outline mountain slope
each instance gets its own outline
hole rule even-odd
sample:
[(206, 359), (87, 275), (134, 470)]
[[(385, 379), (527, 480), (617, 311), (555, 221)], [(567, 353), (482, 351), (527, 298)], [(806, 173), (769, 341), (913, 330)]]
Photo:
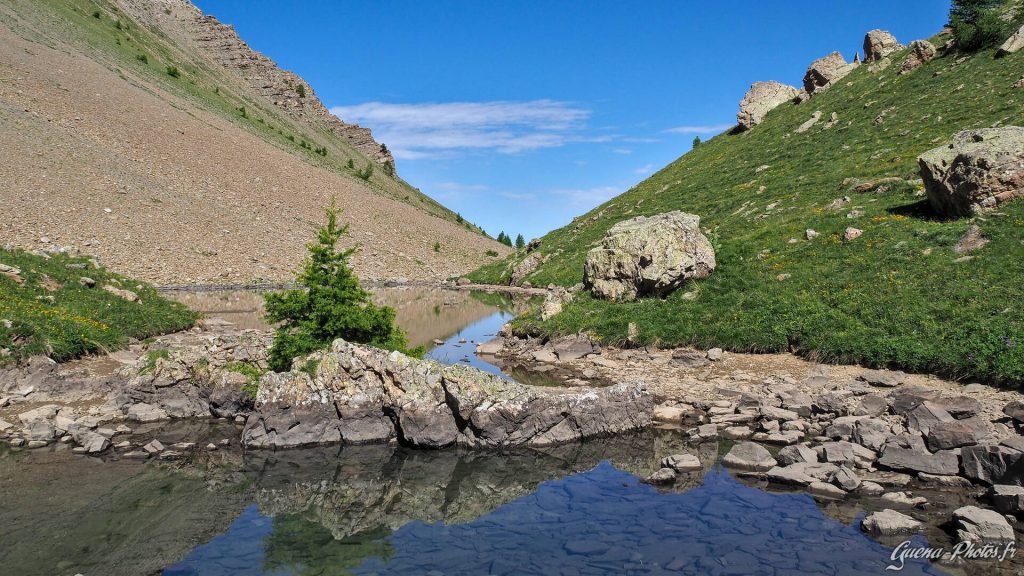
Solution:
[(97, 255), (112, 269), (162, 284), (278, 281), (290, 279), (325, 205), (334, 196), (351, 224), (351, 241), (364, 247), (353, 258), (354, 269), (364, 278), (447, 278), (489, 261), (486, 251), (508, 251), (396, 176), (390, 154), (366, 130), (331, 117), (307, 84), (249, 49), (230, 29), (203, 15), (186, 0), (53, 1), (14, 0), (0, 5), (0, 157), (0, 178), (6, 185), (0, 193), (0, 236), (5, 244), (32, 249), (57, 244)]
[[(799, 105), (783, 104), (750, 132), (723, 134), (699, 146), (632, 189), (542, 238), (538, 252), (548, 259), (524, 279), (535, 285), (557, 284), (569, 286), (581, 281), (585, 255), (613, 224), (632, 217), (681, 210), (699, 215), (717, 251), (718, 267), (711, 277), (661, 300), (651, 299), (619, 304), (597, 301), (582, 293), (561, 314), (544, 323), (534, 316), (519, 319), (520, 329), (540, 333), (589, 331), (610, 342), (626, 342), (631, 322), (638, 329), (637, 342), (667, 345), (721, 346), (744, 351), (796, 351), (826, 360), (893, 366), (954, 376), (1020, 381), (1024, 371), (1024, 201), (974, 220), (992, 242), (965, 261), (952, 249), (973, 221), (934, 219), (924, 197), (916, 160), (918, 154), (949, 142), (955, 132), (969, 128), (1024, 124), (1024, 90), (1014, 86), (1024, 75), (1024, 52), (995, 60), (992, 50), (972, 55), (944, 54), (908, 75), (897, 74), (908, 49), (902, 49), (881, 63), (860, 66), (830, 89)], [(508, 284), (513, 267), (528, 257), (522, 252), (470, 274), (477, 281)], [(856, 242), (841, 241), (848, 225), (865, 231)], [(801, 134), (795, 130), (819, 110), (822, 121)], [(863, 193), (854, 192), (857, 184), (895, 177)], [(821, 233), (814, 241), (805, 240), (806, 228)], [(833, 112), (839, 121), (826, 128)], [(932, 39), (940, 47), (948, 38)]]

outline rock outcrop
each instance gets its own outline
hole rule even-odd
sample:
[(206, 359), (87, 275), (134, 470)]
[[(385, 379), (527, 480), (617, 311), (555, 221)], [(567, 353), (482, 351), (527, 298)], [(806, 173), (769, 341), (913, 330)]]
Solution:
[(810, 66), (805, 74), (803, 81), (804, 91), (808, 94), (813, 94), (825, 90), (833, 83), (848, 75), (856, 66), (856, 64), (847, 63), (842, 55), (838, 52), (834, 52), (826, 56), (814, 61)]
[(666, 296), (689, 280), (707, 278), (716, 267), (714, 248), (700, 230), (700, 218), (695, 215), (675, 211), (648, 217), (641, 216), (615, 224), (596, 247), (588, 251), (584, 271), (584, 284), (598, 299), (627, 300), (646, 295)]
[(1004, 127), (962, 131), (954, 136), (952, 143), (926, 152), (918, 158), (920, 170), (930, 204), (938, 214), (949, 217), (967, 216), (986, 210), (995, 208), (1024, 194), (1024, 127)]
[(880, 60), (893, 53), (904, 48), (890, 32), (877, 29), (868, 32), (865, 36), (863, 45), (864, 53), (864, 62), (872, 62)]
[(792, 101), (799, 95), (799, 90), (791, 86), (775, 81), (755, 82), (748, 91), (740, 103), (740, 110), (736, 117), (739, 125), (745, 129), (749, 129), (762, 122), (767, 113), (784, 103)]
[(212, 15), (204, 15), (200, 9), (187, 0), (173, 0), (162, 2), (154, 2), (135, 0), (120, 0), (122, 7), (131, 13), (140, 14), (149, 20), (165, 16), (161, 12), (167, 9), (166, 19), (173, 18), (180, 23), (186, 37), (203, 51), (214, 62), (230, 72), (239, 76), (272, 104), (298, 119), (333, 132), (358, 151), (379, 164), (394, 163), (394, 159), (387, 147), (375, 140), (369, 129), (342, 121), (331, 113), (316, 95), (312, 87), (296, 74), (282, 69), (270, 58), (252, 49), (237, 33), (232, 25), (224, 24)]
[(901, 65), (899, 74), (905, 74), (909, 73), (935, 58), (937, 51), (934, 45), (925, 40), (915, 40), (910, 45), (911, 52)]
[(395, 440), (404, 445), (423, 448), (440, 448), (457, 445), (478, 448), (554, 445), (643, 428), (651, 422), (652, 401), (641, 383), (620, 384), (606, 388), (545, 388), (524, 386), (466, 366), (448, 366), (338, 340), (328, 352), (314, 354), (302, 365), (317, 364), (313, 372), (268, 373), (261, 379), (254, 412), (247, 418), (242, 443), (251, 448), (280, 448), (330, 444), (359, 444)]
[(1024, 26), (1022, 26), (1002, 44), (997, 52), (997, 56), (1005, 56), (1016, 52), (1024, 48)]

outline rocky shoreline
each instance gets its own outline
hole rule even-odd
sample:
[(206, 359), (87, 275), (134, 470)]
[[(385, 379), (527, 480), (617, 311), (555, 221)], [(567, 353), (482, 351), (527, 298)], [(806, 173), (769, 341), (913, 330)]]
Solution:
[[(168, 335), (107, 358), (58, 365), (41, 358), (0, 375), (0, 439), (17, 448), (38, 448), (57, 443), (72, 444), (74, 452), (111, 458), (177, 460), (196, 452), (235, 446), (252, 449), (377, 442), (422, 448), (546, 446), (617, 434), (654, 425), (675, 429), (685, 448), (662, 454), (644, 475), (651, 484), (670, 487), (708, 469), (699, 446), (735, 443), (720, 462), (745, 481), (807, 492), (820, 502), (868, 501), (873, 512), (862, 525), (879, 539), (942, 525), (960, 541), (1009, 541), (1024, 515), (1024, 395), (979, 384), (964, 385), (929, 376), (851, 366), (823, 366), (789, 355), (747, 355), (720, 351), (606, 348), (582, 335), (554, 340), (519, 338), (505, 330), (497, 340), (478, 344), (478, 352), (497, 363), (562, 374), (572, 386), (546, 389), (518, 385), (460, 366), (443, 366), (340, 342), (289, 373), (252, 376), (238, 366), (265, 367), (269, 332), (242, 330), (211, 320), (188, 332)], [(132, 432), (170, 420), (234, 420), (238, 435), (200, 446), (186, 438), (167, 444), (155, 437), (139, 444)], [(109, 365), (105, 376), (94, 365), (103, 360)], [(604, 382), (623, 383), (605, 387), (585, 386)], [(114, 358), (123, 363), (110, 371)]]

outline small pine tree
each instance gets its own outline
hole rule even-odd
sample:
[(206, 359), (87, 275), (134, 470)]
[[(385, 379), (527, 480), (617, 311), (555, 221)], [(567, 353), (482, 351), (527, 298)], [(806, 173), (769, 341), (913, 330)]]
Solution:
[(305, 98), (306, 96), (306, 90), (304, 85), (299, 83), (296, 87), (296, 92), (299, 98)]
[(516, 249), (522, 249), (524, 248), (526, 244), (524, 238), (522, 234), (518, 234), (515, 241), (515, 245)]
[(699, 136), (696, 136), (693, 141), (692, 146), (692, 148), (696, 148), (700, 146), (702, 142)]
[(348, 225), (339, 225), (338, 217), (341, 211), (333, 200), (326, 209), (327, 223), (318, 229), (315, 241), (307, 245), (309, 255), (296, 279), (297, 283), (305, 288), (269, 293), (265, 297), (266, 319), (271, 323), (280, 325), (275, 329), (274, 342), (269, 352), (269, 367), (277, 372), (290, 370), (293, 359), (329, 347), (335, 339), (342, 338), (347, 341), (419, 355), (423, 352), (419, 349), (407, 350), (406, 334), (395, 324), (395, 311), (389, 307), (379, 307), (372, 303), (370, 293), (364, 289), (348, 265), (348, 259), (357, 249), (338, 250), (337, 243), (347, 233)]
[(1002, 19), (998, 9), (1002, 4), (1002, 0), (953, 0), (949, 13), (950, 23), (956, 43), (957, 49), (964, 51), (974, 51), (996, 45), (1003, 39), (1005, 24)]

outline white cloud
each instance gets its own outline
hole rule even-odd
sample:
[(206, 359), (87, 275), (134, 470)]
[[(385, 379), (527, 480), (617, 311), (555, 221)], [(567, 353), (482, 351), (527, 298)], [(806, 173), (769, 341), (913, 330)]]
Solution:
[(571, 141), (592, 141), (578, 133), (585, 128), (591, 111), (571, 103), (549, 100), (520, 101), (509, 101), (399, 104), (376, 102), (330, 108), (332, 113), (347, 122), (357, 123), (373, 130), (376, 139), (386, 143), (396, 157), (403, 159), (414, 159), (443, 156), (471, 150), (491, 150), (505, 155), (538, 149), (559, 147)]
[(521, 201), (525, 201), (534, 200), (536, 197), (536, 195), (532, 193), (524, 193), (504, 192), (500, 192), (499, 195), (508, 199), (512, 200)]
[(683, 126), (672, 128), (665, 131), (667, 132), (681, 134), (717, 134), (733, 127), (736, 124), (719, 124), (715, 125), (705, 125)]
[(645, 165), (634, 170), (634, 173), (641, 175), (648, 175), (652, 173), (655, 167), (654, 164), (649, 163)]

